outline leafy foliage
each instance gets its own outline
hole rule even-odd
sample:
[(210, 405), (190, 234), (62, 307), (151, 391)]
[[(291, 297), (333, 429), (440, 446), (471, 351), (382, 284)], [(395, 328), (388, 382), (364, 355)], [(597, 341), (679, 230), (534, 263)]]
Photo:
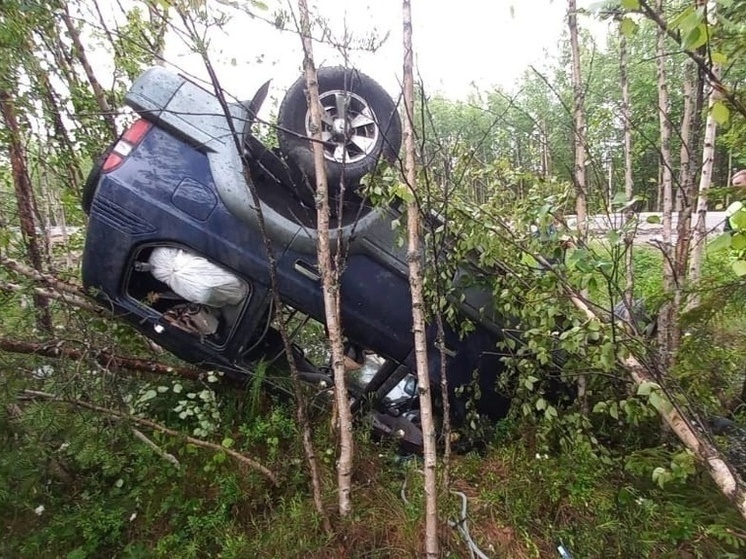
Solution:
[[(567, 51), (559, 48), (548, 71), (526, 73), (516, 94), (500, 90), (477, 92), (465, 102), (433, 97), (424, 89), (418, 123), (427, 207), (441, 217), (428, 227), (428, 254), (435, 255), (426, 279), (431, 315), (439, 313), (463, 331), (473, 326), (457, 319), (452, 303), (476, 285), (494, 294), (491, 312), (522, 334), (504, 339), (498, 349), (510, 371), (500, 387), (515, 398), (510, 417), (498, 425), (484, 425), (471, 407), (466, 436), (490, 440), (484, 451), (455, 458), (451, 475), (455, 486), (469, 495), (471, 531), (484, 548), (513, 557), (552, 556), (560, 540), (577, 556), (632, 557), (735, 557), (743, 554), (745, 528), (686, 452), (661, 436), (656, 410), (670, 404), (691, 406), (703, 417), (735, 409), (734, 420), (743, 418), (743, 284), (745, 224), (736, 219), (736, 233), (714, 241), (703, 281), (708, 290), (700, 308), (684, 317), (687, 330), (671, 380), (680, 389), (672, 399), (661, 384), (648, 383), (633, 391), (614, 362), (629, 352), (650, 359), (651, 343), (618, 322), (587, 321), (564, 296), (566, 286), (586, 291), (604, 319), (621, 298), (628, 229), (616, 228), (584, 245), (577, 243), (567, 216), (572, 206), (572, 143)], [(0, 525), (6, 527), (0, 555), (30, 557), (246, 557), (413, 556), (419, 553), (420, 486), (412, 472), (417, 463), (396, 457), (389, 446), (361, 439), (356, 478), (357, 515), (325, 536), (312, 505), (291, 403), (267, 395), (261, 381), (283, 374), (272, 366), (260, 370), (246, 393), (229, 390), (218, 382), (166, 379), (111, 370), (88, 359), (54, 360), (2, 353), (0, 363)], [(0, 90), (11, 92), (24, 118), (24, 138), (37, 196), (50, 204), (43, 212), (50, 224), (85, 224), (77, 203), (83, 175), (112, 139), (81, 61), (69, 57), (73, 44), (59, 17), (59, 2), (7, 2), (0, 18)], [(585, 43), (591, 207), (597, 212), (617, 211), (631, 201), (617, 197), (622, 167), (617, 38), (610, 38), (606, 50)], [(635, 193), (651, 209), (659, 202), (653, 51), (654, 27), (634, 13), (640, 1), (607, 2), (626, 11), (620, 24), (631, 51)], [(104, 97), (116, 108), (128, 84), (151, 61), (168, 13), (162, 3), (134, 3), (113, 35), (86, 20), (96, 6), (83, 1), (72, 5), (75, 22), (113, 60), (113, 80)], [(708, 42), (710, 59), (727, 67), (726, 84), (735, 86), (743, 82), (744, 3), (719, 0), (716, 22), (691, 6), (675, 3), (666, 17), (684, 49), (694, 50)], [(169, 361), (126, 326), (56, 302), (52, 305), (59, 344), (76, 343), (149, 359)], [(210, 453), (176, 438), (143, 429), (156, 448), (177, 458), (179, 468), (133, 434), (134, 424), (57, 402), (34, 400), (28, 390), (52, 392), (161, 423), (183, 434), (221, 442), (224, 450)], [(30, 293), (36, 284), (1, 267), (2, 290), (1, 334), (36, 340)], [(723, 100), (712, 110), (727, 132), (718, 143), (716, 182), (727, 185), (729, 159), (743, 164), (744, 120)], [(667, 299), (661, 288), (661, 255), (657, 249), (634, 247), (635, 288), (652, 314)], [(389, 166), (367, 181), (371, 198), (384, 205), (412, 195)], [(262, 478), (229, 460), (226, 449), (246, 452), (279, 473), (281, 487), (269, 490)], [(334, 477), (334, 443), (325, 417), (316, 417), (314, 428), (326, 480)], [(681, 120), (684, 54), (671, 53), (671, 121)], [(0, 160), (0, 205), (3, 226), (16, 224), (9, 166)], [(49, 254), (53, 268), (65, 260), (73, 265), (59, 277), (75, 277), (74, 260), (84, 235), (78, 232)], [(328, 356), (321, 325), (311, 324), (297, 338), (319, 363)], [(0, 230), (0, 254), (22, 259), (22, 242), (9, 226)], [(587, 414), (573, 398), (573, 379), (581, 373), (590, 377)], [(446, 539), (451, 557), (469, 553), (456, 539)], [(733, 194), (721, 188), (709, 199), (713, 207)], [(459, 505), (446, 503), (442, 515), (456, 514)], [(409, 504), (399, 499), (406, 478)], [(334, 487), (324, 487), (325, 498), (332, 503)], [(206, 19), (206, 7), (192, 6)]]

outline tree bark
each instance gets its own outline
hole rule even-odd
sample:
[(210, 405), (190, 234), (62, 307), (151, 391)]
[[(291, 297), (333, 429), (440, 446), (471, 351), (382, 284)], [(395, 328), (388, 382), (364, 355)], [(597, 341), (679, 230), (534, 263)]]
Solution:
[[(712, 180), (712, 173), (714, 164), (717, 123), (713, 115), (713, 105), (721, 99), (719, 91), (712, 86), (708, 98), (709, 111), (706, 122), (702, 156), (702, 162), (697, 203), (697, 219), (693, 234), (689, 272), (689, 281), (692, 287), (696, 287), (701, 277), (701, 269), (707, 233), (706, 224), (707, 202), (707, 196)], [(698, 305), (698, 296), (693, 292), (689, 302), (690, 309)], [(713, 68), (714, 75), (719, 75), (720, 69), (716, 64)]]
[(698, 135), (693, 128), (699, 119), (694, 118), (701, 107), (697, 101), (697, 88), (699, 72), (693, 62), (688, 61), (684, 66), (683, 96), (684, 106), (680, 134), (681, 143), (679, 176), (675, 199), (675, 209), (678, 215), (676, 244), (673, 253), (673, 279), (674, 289), (669, 332), (669, 351), (672, 356), (677, 354), (681, 340), (680, 320), (675, 319), (683, 309), (684, 288), (687, 283), (691, 232), (691, 218), (693, 202), (695, 194), (694, 175), (692, 168), (694, 149)]
[[(746, 117), (746, 105), (741, 100), (740, 96), (733, 90), (725, 86), (720, 79), (720, 77), (714, 74), (707, 57), (698, 52), (686, 50), (683, 52), (693, 61), (694, 61), (710, 82), (730, 104), (734, 108), (741, 114)], [(653, 21), (664, 34), (675, 41), (677, 45), (681, 45), (681, 39), (679, 31), (670, 27), (663, 16), (663, 14), (660, 10), (651, 8), (649, 0), (639, 0), (641, 10), (644, 15)], [(705, 2), (698, 0), (700, 6)]]
[[(417, 195), (413, 195), (407, 205), (408, 259), (410, 286), (412, 302), (414, 345), (420, 400), (420, 408), (423, 437), (424, 471), (424, 485), (426, 501), (425, 536), (425, 551), (428, 559), (436, 559), (439, 555), (438, 526), (437, 516), (436, 439), (430, 386), (424, 311), (423, 280), (421, 266), (422, 256), (420, 210), (417, 200)], [(414, 126), (414, 85), (411, 5), (409, 0), (402, 0), (403, 26), (403, 89), (404, 109), (403, 138), (405, 154), (404, 165), (404, 177), (408, 187), (416, 194), (416, 168)]]
[[(574, 155), (573, 179), (576, 193), (576, 212), (578, 235), (579, 240), (583, 245), (587, 238), (587, 191), (586, 168), (586, 133), (584, 99), (585, 95), (582, 79), (578, 30), (576, 0), (568, 0), (568, 25), (570, 36), (572, 67)], [(577, 378), (578, 397), (584, 414), (588, 414), (587, 387), (587, 378), (585, 374), (579, 374)]]
[[(6, 90), (0, 90), (0, 110), (9, 135), (9, 147), (11, 168), (20, 220), (20, 227), (29, 260), (36, 271), (42, 274), (43, 270), (42, 250), (39, 241), (34, 205), (34, 195), (27, 168), (21, 131), (17, 119), (12, 94)], [(38, 330), (48, 333), (52, 332), (52, 320), (47, 299), (34, 294), (34, 304), (36, 312), (36, 322)]]
[(30, 57), (33, 61), (33, 72), (42, 91), (42, 97), (45, 113), (45, 118), (50, 119), (53, 125), (54, 133), (54, 139), (64, 153), (65, 163), (68, 173), (67, 179), (64, 183), (65, 187), (70, 188), (74, 193), (79, 193), (84, 180), (83, 173), (78, 163), (79, 158), (69, 133), (63, 121), (62, 116), (63, 112), (57, 100), (55, 91), (52, 85), (48, 74), (35, 57)]
[[(658, 112), (660, 131), (660, 164), (662, 204), (662, 220), (663, 224), (661, 249), (663, 253), (663, 287), (665, 293), (672, 295), (674, 288), (674, 270), (672, 264), (672, 252), (671, 248), (672, 236), (673, 190), (672, 164), (670, 147), (672, 130), (669, 114), (669, 99), (668, 92), (665, 44), (666, 34), (659, 28), (657, 34), (656, 60), (657, 70), (658, 104)], [(658, 322), (658, 335), (659, 349), (665, 371), (672, 360), (672, 325), (676, 318), (674, 313), (675, 307), (668, 301), (661, 310)], [(664, 0), (657, 0), (656, 9), (659, 14), (663, 14), (664, 6)]]
[(624, 145), (624, 174), (625, 196), (626, 200), (629, 205), (625, 213), (625, 221), (627, 228), (625, 239), (625, 281), (624, 302), (631, 316), (634, 294), (634, 267), (633, 263), (634, 231), (632, 224), (635, 212), (632, 202), (634, 196), (633, 163), (632, 113), (631, 106), (628, 67), (628, 60), (627, 39), (620, 26), (619, 61), (622, 102), (621, 109), (622, 113)]
[[(697, 422), (684, 411), (678, 408), (674, 401), (666, 394), (662, 395), (663, 401), (658, 410), (665, 423), (670, 429), (704, 466), (713, 480), (725, 497), (735, 505), (742, 517), (746, 520), (746, 495), (743, 482), (731, 469), (720, 451), (708, 441), (704, 434), (695, 428)], [(650, 382), (654, 386), (660, 386), (656, 381), (656, 375), (650, 372), (642, 362), (633, 355), (618, 359), (620, 364), (625, 369), (637, 387)], [(600, 320), (578, 294), (566, 288), (568, 295), (575, 306), (586, 315), (589, 320)], [(544, 265), (550, 265), (545, 260)]]
[[(694, 175), (691, 171), (693, 160), (695, 135), (693, 130), (696, 100), (695, 93), (698, 71), (692, 62), (685, 64), (683, 88), (683, 99), (684, 105), (680, 132), (681, 142), (680, 155), (679, 186), (676, 192), (675, 209), (678, 213), (677, 238), (674, 260), (676, 283), (680, 285), (686, 276), (691, 234), (691, 216), (694, 192)], [(678, 295), (681, 290), (677, 290)]]
[(74, 46), (74, 53), (78, 61), (83, 68), (92, 90), (102, 116), (108, 128), (112, 138), (116, 138), (118, 134), (114, 115), (109, 104), (105, 93), (92, 68), (89, 61), (78, 30), (73, 22), (69, 12), (68, 4), (63, 1), (61, 15)]
[(352, 511), (351, 495), (354, 445), (351, 410), (346, 385), (343, 342), (339, 308), (339, 269), (333, 266), (329, 234), (330, 211), (327, 179), (323, 153), (321, 109), (316, 70), (313, 57), (313, 47), (308, 8), (306, 0), (299, 0), (300, 30), (304, 53), (304, 68), (308, 93), (308, 104), (311, 121), (313, 154), (315, 167), (317, 223), (317, 257), (322, 278), (326, 324), (331, 349), (340, 440), (340, 451), (338, 459), (338, 480), (339, 512), (342, 517), (348, 516)]
[[(242, 140), (242, 135), (233, 125), (234, 120), (229, 106), (209, 57), (200, 38), (195, 32), (194, 23), (189, 14), (180, 9), (176, 10), (188, 30), (197, 50), (202, 57), (216, 96), (226, 118), (236, 150), (241, 155), (245, 183), (256, 211), (257, 221), (267, 256), (272, 297), (275, 309), (280, 309), (284, 306), (278, 292), (277, 263), (273, 245), (268, 233), (261, 200), (250, 172)], [(290, 371), (296, 407), (296, 419), (299, 429), (311, 479), (312, 491), (314, 505), (327, 535), (331, 536), (333, 532), (331, 523), (323, 503), (320, 470), (308, 418), (305, 397), (293, 351), (292, 341), (288, 333), (287, 326), (283, 320), (278, 320), (278, 326)]]
[(168, 376), (176, 376), (192, 380), (198, 380), (204, 377), (204, 371), (200, 369), (184, 367), (145, 359), (117, 355), (108, 350), (88, 347), (83, 348), (72, 346), (58, 340), (46, 343), (0, 338), (0, 351), (12, 353), (41, 356), (56, 359), (63, 359), (74, 360), (89, 359), (97, 363), (107, 370), (123, 369), (138, 372), (142, 372)]

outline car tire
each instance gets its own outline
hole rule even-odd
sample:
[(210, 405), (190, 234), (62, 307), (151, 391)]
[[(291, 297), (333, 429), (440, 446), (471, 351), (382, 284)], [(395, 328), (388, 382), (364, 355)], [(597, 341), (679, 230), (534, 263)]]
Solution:
[[(330, 195), (338, 194), (342, 180), (348, 192), (357, 188), (362, 177), (373, 170), (381, 158), (392, 162), (397, 158), (402, 139), (401, 124), (395, 103), (384, 89), (373, 79), (354, 69), (339, 67), (318, 68), (318, 80), (320, 100), (326, 117), (323, 123), (325, 165)], [(315, 184), (315, 170), (308, 123), (309, 117), (307, 102), (305, 77), (301, 77), (288, 89), (278, 113), (278, 139), (280, 148), (286, 157), (301, 170), (311, 184)]]

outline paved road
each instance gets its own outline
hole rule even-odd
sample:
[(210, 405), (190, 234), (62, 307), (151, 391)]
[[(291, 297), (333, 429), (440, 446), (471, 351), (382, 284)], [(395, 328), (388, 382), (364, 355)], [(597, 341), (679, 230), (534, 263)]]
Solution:
[[(636, 242), (643, 243), (662, 239), (662, 216), (660, 212), (643, 212), (638, 215), (638, 222)], [(608, 215), (594, 215), (589, 218), (589, 230), (592, 234), (601, 235), (613, 229), (619, 229), (624, 222), (625, 218), (623, 214), (610, 214)], [(710, 236), (716, 235), (722, 232), (725, 220), (725, 211), (716, 211), (706, 213), (706, 228)], [(674, 236), (678, 220), (678, 214), (673, 214), (673, 226)], [(568, 216), (568, 225), (573, 228), (575, 221), (574, 216)], [(652, 223), (648, 220), (658, 217), (658, 223)], [(696, 221), (696, 216), (692, 216), (692, 227)]]

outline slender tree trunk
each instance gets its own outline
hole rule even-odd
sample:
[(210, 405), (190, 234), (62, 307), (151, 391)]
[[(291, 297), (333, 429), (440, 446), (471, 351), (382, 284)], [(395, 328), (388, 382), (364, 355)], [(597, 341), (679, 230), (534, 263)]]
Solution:
[(91, 66), (89, 61), (78, 31), (69, 13), (68, 4), (63, 2), (62, 7), (61, 16), (64, 22), (74, 46), (74, 54), (83, 68), (89, 82), (103, 119), (106, 123), (112, 138), (116, 138), (118, 134), (114, 115), (107, 100), (106, 95)]
[(573, 177), (576, 193), (576, 211), (579, 237), (584, 241), (587, 234), (587, 191), (585, 145), (586, 145), (585, 134), (584, 90), (582, 80), (577, 18), (577, 11), (576, 0), (568, 0), (568, 24), (570, 35), (572, 66), (574, 141), (574, 166)]
[[(226, 118), (237, 153), (241, 155), (244, 179), (256, 211), (257, 221), (267, 256), (271, 292), (275, 309), (282, 309), (283, 305), (279, 292), (275, 250), (267, 231), (266, 221), (262, 209), (263, 205), (251, 175), (242, 140), (242, 134), (232, 125), (233, 121), (230, 108), (202, 40), (194, 31), (194, 22), (190, 14), (177, 6), (176, 11), (190, 34), (194, 49), (201, 55), (215, 94)], [(280, 332), (287, 361), (290, 369), (296, 409), (296, 421), (301, 433), (302, 443), (311, 478), (313, 499), (316, 511), (328, 536), (332, 536), (332, 525), (323, 503), (320, 470), (308, 418), (306, 400), (295, 357), (291, 338), (285, 320), (278, 320), (277, 325)]]
[[(717, 128), (717, 124), (712, 111), (714, 104), (720, 100), (720, 95), (716, 87), (711, 87), (709, 95), (709, 111), (706, 122), (698, 196), (697, 203), (697, 219), (693, 234), (689, 272), (689, 280), (692, 287), (696, 288), (701, 275), (701, 268), (707, 232), (706, 225), (707, 201), (707, 195), (711, 185), (715, 154), (715, 144)], [(690, 298), (689, 306), (694, 307), (698, 305), (699, 299), (695, 291)], [(713, 68), (714, 73), (719, 76), (720, 69), (716, 64)]]
[[(669, 118), (669, 105), (665, 45), (666, 35), (660, 28), (657, 33), (656, 63), (657, 67), (658, 111), (660, 130), (660, 159), (661, 173), (662, 217), (663, 227), (661, 249), (664, 255), (663, 270), (663, 285), (665, 293), (672, 295), (674, 288), (674, 274), (671, 245), (672, 237), (673, 191), (672, 162), (670, 146), (671, 142), (671, 122)], [(659, 316), (658, 327), (658, 338), (660, 351), (665, 370), (672, 361), (672, 324), (676, 320), (674, 305), (669, 302), (664, 305)], [(663, 14), (664, 6), (664, 0), (657, 0), (656, 8), (659, 14)]]
[(629, 85), (627, 41), (624, 33), (620, 30), (619, 56), (620, 74), (620, 81), (622, 97), (622, 111), (624, 146), (624, 177), (625, 197), (629, 205), (625, 213), (625, 221), (627, 225), (627, 233), (625, 239), (625, 304), (631, 317), (631, 312), (634, 296), (634, 266), (633, 262), (634, 230), (631, 223), (634, 218), (635, 211), (631, 203), (634, 196), (633, 163), (633, 149), (631, 120), (632, 116)]
[[(0, 90), (0, 107), (4, 123), (8, 131), (10, 139), (9, 147), (11, 168), (19, 214), (21, 232), (26, 248), (29, 260), (34, 269), (41, 273), (43, 272), (43, 255), (39, 240), (35, 215), (34, 195), (28, 172), (23, 146), (22, 134), (17, 120), (12, 93), (5, 90)], [(37, 328), (42, 332), (51, 333), (52, 329), (52, 320), (48, 300), (38, 295), (34, 295)]]
[(50, 120), (53, 126), (55, 142), (58, 144), (65, 159), (65, 166), (68, 172), (68, 176), (64, 186), (78, 193), (83, 182), (83, 173), (78, 164), (79, 158), (69, 133), (63, 121), (62, 112), (56, 97), (56, 93), (49, 78), (49, 74), (39, 63), (35, 57), (28, 57), (31, 68), (27, 67), (37, 80), (42, 93), (42, 100), (46, 118)]
[[(585, 243), (587, 236), (587, 199), (585, 119), (584, 102), (584, 90), (582, 80), (577, 18), (577, 11), (576, 0), (568, 0), (568, 24), (570, 36), (572, 67), (574, 138), (574, 164), (573, 177), (576, 194), (576, 213), (578, 233), (578, 237), (581, 243)], [(587, 378), (585, 374), (580, 374), (577, 378), (578, 396), (583, 412), (588, 414), (587, 387)]]
[(693, 147), (697, 137), (693, 129), (697, 107), (697, 98), (696, 91), (698, 79), (698, 71), (693, 62), (689, 61), (684, 65), (683, 97), (684, 105), (680, 134), (681, 139), (679, 176), (675, 199), (675, 207), (678, 216), (677, 227), (677, 238), (673, 258), (673, 278), (674, 288), (669, 338), (670, 342), (669, 349), (671, 355), (676, 355), (680, 346), (681, 332), (679, 321), (675, 319), (680, 313), (683, 307), (684, 289), (687, 277), (691, 234), (691, 216), (694, 197), (694, 176), (691, 170), (694, 151)]
[(316, 70), (313, 57), (313, 49), (308, 8), (306, 0), (298, 0), (300, 28), (304, 51), (304, 66), (308, 95), (308, 103), (311, 121), (313, 154), (315, 167), (317, 223), (317, 254), (323, 285), (326, 324), (331, 348), (340, 438), (340, 452), (338, 460), (338, 483), (340, 516), (346, 517), (352, 512), (351, 496), (354, 444), (351, 410), (346, 385), (343, 344), (339, 308), (339, 269), (333, 266), (329, 235), (330, 210), (327, 179), (323, 151), (321, 109)]
[[(425, 547), (427, 559), (436, 559), (439, 555), (437, 510), (436, 439), (431, 397), (425, 325), (422, 272), (421, 227), (417, 196), (412, 196), (407, 206), (408, 254), (409, 273), (412, 305), (414, 344), (419, 391), (424, 453), (424, 483), (426, 502), (426, 532)], [(403, 26), (403, 77), (404, 117), (403, 136), (405, 153), (404, 168), (405, 180), (409, 188), (416, 193), (415, 141), (414, 132), (414, 86), (411, 5), (409, 0), (402, 0)]]
[[(746, 494), (743, 481), (732, 470), (720, 451), (696, 428), (697, 422), (683, 409), (677, 407), (675, 400), (671, 400), (659, 389), (653, 388), (663, 400), (657, 409), (665, 423), (706, 469), (722, 493), (736, 506), (742, 517), (746, 519)], [(655, 386), (660, 384), (660, 374), (656, 375), (650, 372), (643, 363), (633, 355), (619, 359), (620, 365), (625, 369), (636, 386), (646, 385)], [(586, 315), (589, 320), (599, 320), (579, 294), (568, 290), (568, 295), (575, 306)]]
[(153, 53), (153, 63), (161, 66), (165, 65), (165, 36), (168, 25), (168, 7), (164, 6), (162, 10), (152, 1), (148, 1), (149, 22), (152, 30), (153, 36), (151, 44), (151, 48)]
[(541, 145), (542, 178), (545, 179), (549, 176), (551, 172), (549, 148), (548, 134), (546, 120), (544, 117), (540, 122)]

